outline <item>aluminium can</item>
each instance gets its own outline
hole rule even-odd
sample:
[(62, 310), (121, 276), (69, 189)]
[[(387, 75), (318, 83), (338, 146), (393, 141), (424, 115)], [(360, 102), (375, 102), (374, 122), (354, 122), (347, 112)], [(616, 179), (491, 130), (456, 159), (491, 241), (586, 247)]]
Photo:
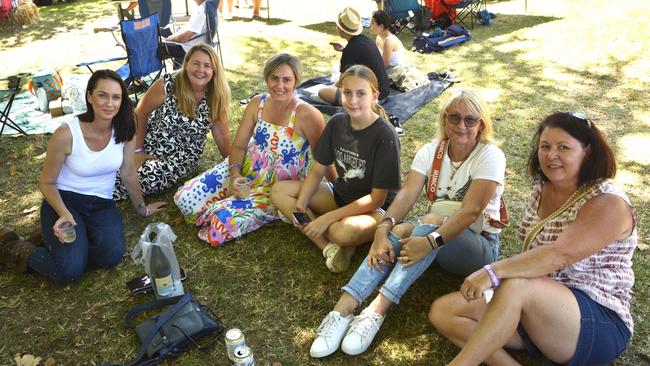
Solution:
[(235, 351), (238, 347), (245, 346), (245, 338), (243, 333), (240, 329), (236, 328), (232, 328), (226, 332), (225, 338), (225, 342), (228, 356), (231, 361), (235, 361), (234, 354)]
[(255, 361), (254, 356), (252, 351), (248, 346), (242, 346), (235, 349), (234, 354), (233, 366), (255, 366)]

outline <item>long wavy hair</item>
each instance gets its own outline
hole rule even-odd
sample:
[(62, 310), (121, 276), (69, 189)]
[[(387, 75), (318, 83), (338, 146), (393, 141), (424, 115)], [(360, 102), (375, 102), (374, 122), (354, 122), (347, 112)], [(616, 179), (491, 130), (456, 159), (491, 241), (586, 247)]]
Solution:
[(487, 143), (492, 143), (493, 125), (487, 105), (481, 95), (475, 90), (462, 88), (453, 91), (449, 99), (443, 105), (439, 114), (438, 133), (438, 138), (441, 140), (449, 139), (448, 138), (445, 128), (446, 124), (446, 114), (450, 108), (459, 104), (462, 103), (468, 108), (471, 113), (477, 116), (483, 121), (478, 136), (480, 142)]
[(222, 121), (226, 122), (229, 121), (231, 92), (223, 69), (216, 53), (212, 47), (204, 43), (199, 43), (191, 47), (184, 59), (182, 68), (174, 75), (175, 85), (174, 92), (176, 97), (179, 110), (184, 114), (191, 117), (196, 117), (197, 109), (197, 103), (194, 97), (187, 73), (187, 68), (190, 58), (197, 52), (204, 52), (209, 56), (213, 72), (213, 76), (207, 86), (206, 94), (208, 99), (209, 113), (211, 122)]
[(122, 97), (120, 107), (117, 114), (112, 119), (112, 126), (115, 132), (115, 142), (119, 143), (131, 140), (135, 134), (136, 126), (131, 100), (129, 97), (126, 86), (121, 78), (116, 72), (106, 69), (94, 71), (87, 84), (85, 97), (86, 101), (87, 111), (78, 116), (80, 121), (90, 123), (94, 121), (94, 110), (88, 99), (88, 98), (95, 90), (99, 81), (103, 79), (112, 80), (120, 84)]
[[(367, 81), (370, 85), (371, 89), (373, 93), (379, 93), (378, 85), (378, 81), (376, 76), (371, 69), (363, 65), (353, 65), (346, 70), (340, 77), (340, 78), (336, 84), (337, 88), (342, 88), (343, 82), (346, 78), (351, 76), (355, 76)], [(371, 107), (374, 112), (387, 122), (388, 122), (388, 118), (387, 114), (382, 106), (376, 100)]]

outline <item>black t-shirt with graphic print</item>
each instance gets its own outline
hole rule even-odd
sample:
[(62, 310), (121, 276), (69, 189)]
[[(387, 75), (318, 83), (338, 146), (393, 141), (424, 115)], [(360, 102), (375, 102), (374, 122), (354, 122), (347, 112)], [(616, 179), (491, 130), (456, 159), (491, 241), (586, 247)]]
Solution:
[(314, 157), (320, 164), (325, 165), (335, 164), (338, 177), (333, 186), (334, 191), (347, 204), (371, 193), (372, 188), (388, 189), (389, 193), (383, 206), (384, 210), (389, 206), (400, 186), (400, 164), (399, 141), (394, 128), (381, 118), (376, 119), (370, 126), (362, 130), (353, 130), (349, 114), (339, 113), (330, 118), (324, 130), (314, 151)]

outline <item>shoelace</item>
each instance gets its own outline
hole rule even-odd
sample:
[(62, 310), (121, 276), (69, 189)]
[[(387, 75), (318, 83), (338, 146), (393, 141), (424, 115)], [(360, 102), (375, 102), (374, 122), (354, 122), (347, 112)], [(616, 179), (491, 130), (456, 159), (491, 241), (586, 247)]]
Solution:
[(353, 320), (350, 326), (350, 332), (356, 333), (360, 335), (365, 339), (373, 327), (379, 330), (379, 326), (377, 325), (377, 321), (382, 317), (377, 314), (364, 314), (362, 313)]
[(330, 313), (317, 330), (316, 333), (319, 336), (329, 337), (334, 330), (338, 328), (338, 324), (343, 318)]

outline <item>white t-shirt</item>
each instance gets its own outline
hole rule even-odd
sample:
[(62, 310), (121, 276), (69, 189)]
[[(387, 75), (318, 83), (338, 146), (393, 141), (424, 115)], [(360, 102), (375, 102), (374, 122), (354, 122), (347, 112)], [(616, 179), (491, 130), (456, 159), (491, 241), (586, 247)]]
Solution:
[[(473, 179), (484, 179), (494, 181), (498, 183), (496, 191), (483, 212), (493, 219), (499, 219), (500, 199), (504, 190), (504, 179), (506, 163), (505, 155), (499, 148), (491, 144), (479, 143), (454, 174), (447, 150), (443, 158), (437, 190), (436, 199), (447, 199), (462, 201)], [(430, 172), (436, 150), (438, 146), (438, 139), (434, 140), (419, 149), (411, 165), (411, 169), (428, 177), (424, 189), (426, 191)], [(483, 230), (492, 233), (498, 233), (502, 230), (490, 226), (486, 216), (484, 223)]]
[(194, 44), (203, 42), (204, 44), (206, 41), (205, 35), (207, 30), (206, 17), (205, 0), (201, 5), (197, 6), (191, 16), (187, 24), (181, 28), (180, 32), (190, 31), (198, 35), (203, 35), (205, 36), (194, 38), (189, 41), (182, 44), (183, 49), (187, 52)]

